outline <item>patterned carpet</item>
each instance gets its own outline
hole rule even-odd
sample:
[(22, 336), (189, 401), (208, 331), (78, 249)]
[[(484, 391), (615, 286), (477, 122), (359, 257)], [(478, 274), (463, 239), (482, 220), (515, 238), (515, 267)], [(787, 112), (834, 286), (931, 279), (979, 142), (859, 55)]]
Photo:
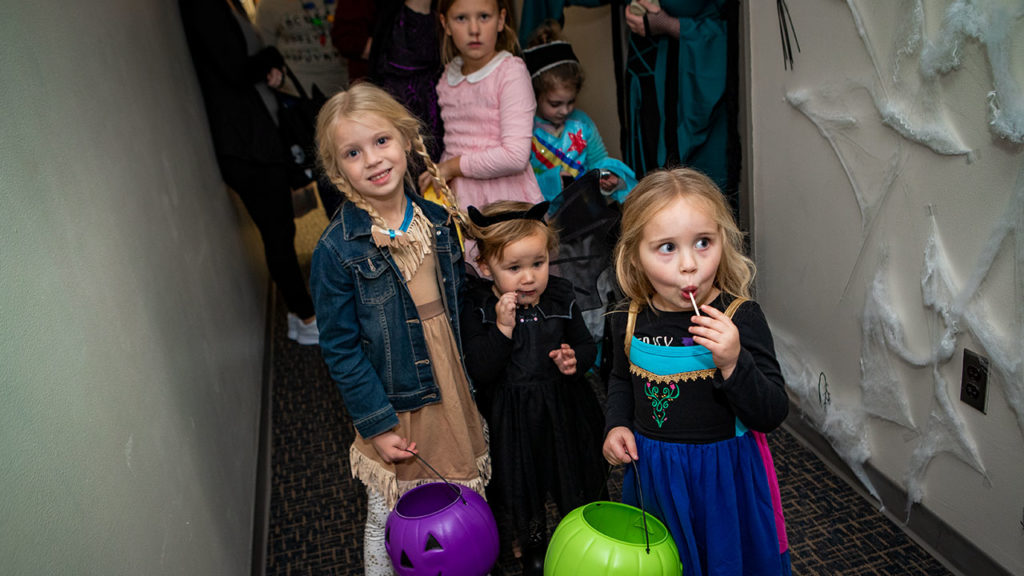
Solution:
[[(362, 573), (362, 530), (365, 514), (365, 493), (361, 484), (350, 477), (347, 454), (354, 432), (334, 383), (330, 381), (318, 347), (300, 346), (286, 339), (286, 310), (280, 299), (275, 308), (273, 353), (272, 491), (266, 573), (270, 576), (307, 574), (318, 575), (358, 575)], [(943, 575), (952, 574), (829, 469), (787, 431), (781, 429), (770, 436), (786, 517), (794, 575)], [(320, 210), (298, 220), (300, 257), (306, 260), (325, 221)], [(520, 574), (517, 563), (506, 551), (499, 560), (499, 566), (507, 575)], [(614, 473), (608, 487), (613, 500), (619, 496), (621, 475)]]

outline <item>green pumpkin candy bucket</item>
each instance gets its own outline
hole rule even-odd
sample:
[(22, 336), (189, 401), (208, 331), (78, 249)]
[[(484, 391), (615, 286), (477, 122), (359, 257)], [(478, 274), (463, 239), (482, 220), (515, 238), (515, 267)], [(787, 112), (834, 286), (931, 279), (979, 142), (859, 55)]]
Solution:
[(679, 576), (683, 572), (677, 548), (667, 528), (658, 519), (636, 507), (616, 502), (598, 501), (576, 508), (562, 519), (551, 538), (544, 562), (544, 576), (588, 575)]

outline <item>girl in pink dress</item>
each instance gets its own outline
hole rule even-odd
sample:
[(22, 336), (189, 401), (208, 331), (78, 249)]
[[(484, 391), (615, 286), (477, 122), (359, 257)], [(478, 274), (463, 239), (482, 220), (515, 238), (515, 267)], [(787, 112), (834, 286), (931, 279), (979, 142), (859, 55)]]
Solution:
[[(517, 48), (516, 35), (509, 22), (510, 12), (506, 0), (440, 0), (438, 10), (445, 34), (442, 49), (442, 60), (447, 66), (437, 85), (438, 100), (445, 129), (444, 144), (445, 151), (438, 166), (442, 177), (451, 183), (461, 206), (483, 206), (498, 200), (518, 200), (534, 204), (544, 200), (529, 162), (533, 122), (536, 105), (529, 74), (523, 60), (513, 55)], [(427, 173), (420, 177), (421, 190), (433, 182)]]

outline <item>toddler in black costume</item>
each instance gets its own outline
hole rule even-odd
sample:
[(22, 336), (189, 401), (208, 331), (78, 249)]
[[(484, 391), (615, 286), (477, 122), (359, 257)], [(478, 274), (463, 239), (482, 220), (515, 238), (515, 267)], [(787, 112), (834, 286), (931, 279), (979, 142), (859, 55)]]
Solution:
[(477, 402), (490, 424), (490, 443), (494, 474), (488, 491), (493, 508), (514, 533), (515, 548), (521, 549), (525, 574), (541, 573), (547, 540), (545, 503), (549, 493), (561, 514), (596, 498), (602, 492), (605, 476), (601, 453), (602, 417), (593, 389), (582, 376), (596, 360), (596, 345), (583, 320), (570, 281), (548, 274), (550, 255), (557, 249), (558, 235), (543, 221), (548, 205), (501, 200), (478, 210), (470, 206), (471, 234), (478, 241), (478, 268), (490, 282), (482, 281), (470, 290), (461, 318), (466, 365), (477, 391)]

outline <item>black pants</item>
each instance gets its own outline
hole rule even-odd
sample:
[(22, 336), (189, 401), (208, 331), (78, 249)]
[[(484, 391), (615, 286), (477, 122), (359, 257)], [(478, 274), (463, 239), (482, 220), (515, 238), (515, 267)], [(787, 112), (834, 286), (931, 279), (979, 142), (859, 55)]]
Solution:
[(317, 180), (317, 187), (321, 202), (328, 220), (331, 220), (340, 207), (344, 200), (344, 196), (325, 175), (320, 175)]
[(264, 245), (265, 257), (270, 275), (284, 299), (289, 310), (300, 318), (307, 319), (315, 314), (313, 304), (294, 248), (295, 226), (288, 176), (284, 165), (258, 163), (231, 157), (221, 156), (218, 160), (224, 182), (238, 193), (260, 233)]

